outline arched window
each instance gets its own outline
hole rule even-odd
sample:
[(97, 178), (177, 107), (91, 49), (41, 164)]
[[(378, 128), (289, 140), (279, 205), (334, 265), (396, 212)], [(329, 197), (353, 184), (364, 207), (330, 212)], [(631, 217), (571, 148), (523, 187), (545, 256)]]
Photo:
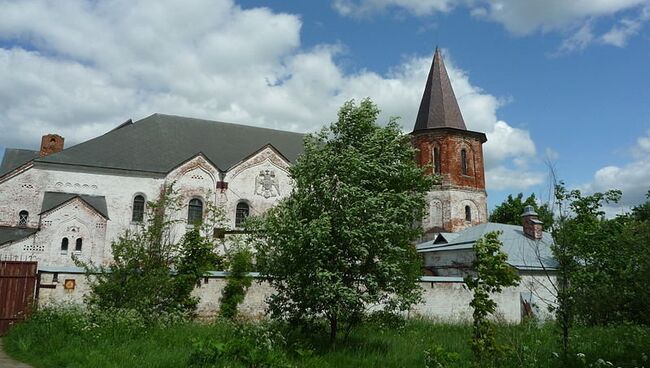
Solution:
[(132, 222), (142, 222), (144, 217), (145, 202), (145, 198), (141, 195), (136, 195), (133, 200), (132, 217)]
[(436, 174), (440, 174), (441, 172), (441, 159), (440, 148), (436, 147), (434, 147), (434, 171)]
[(69, 241), (67, 237), (64, 237), (61, 242), (61, 252), (62, 254), (66, 254), (68, 250), (68, 247)]
[(242, 227), (243, 224), (245, 220), (249, 215), (250, 209), (248, 204), (244, 202), (241, 202), (237, 204), (236, 210), (235, 223), (235, 227)]
[(188, 224), (192, 224), (201, 223), (203, 216), (203, 204), (201, 200), (194, 198), (189, 201), (188, 210), (188, 221), (187, 219)]
[(465, 220), (469, 222), (471, 222), (471, 210), (470, 206), (466, 205), (465, 208)]
[(28, 211), (24, 210), (23, 210), (19, 212), (19, 221), (18, 226), (23, 227), (27, 226), (29, 214)]
[(82, 238), (77, 238), (76, 241), (75, 248), (75, 252), (81, 252), (82, 250), (83, 241)]
[(463, 175), (467, 175), (468, 174), (467, 169), (467, 156), (466, 151), (465, 149), (461, 149), (461, 170)]

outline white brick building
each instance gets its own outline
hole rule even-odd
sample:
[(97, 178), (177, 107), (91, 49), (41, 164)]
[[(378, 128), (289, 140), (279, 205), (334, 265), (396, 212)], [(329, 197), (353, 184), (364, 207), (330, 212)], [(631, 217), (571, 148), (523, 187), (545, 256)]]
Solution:
[[(136, 122), (128, 122), (101, 136), (63, 150), (63, 140), (57, 136), (44, 136), (45, 147), (41, 152), (7, 149), (0, 171), (0, 255), (23, 257), (29, 256), (45, 266), (72, 266), (72, 253), (99, 264), (110, 261), (110, 244), (118, 235), (141, 219), (144, 203), (156, 199), (164, 185), (174, 184), (186, 206), (176, 215), (191, 224), (194, 214), (203, 212), (209, 203), (225, 207), (231, 227), (236, 227), (236, 217), (262, 213), (292, 191), (287, 168), (302, 150), (302, 134), (165, 115), (156, 114)], [(59, 149), (46, 150), (51, 137), (60, 141)], [(180, 237), (184, 232), (185, 226), (179, 225), (175, 233)]]

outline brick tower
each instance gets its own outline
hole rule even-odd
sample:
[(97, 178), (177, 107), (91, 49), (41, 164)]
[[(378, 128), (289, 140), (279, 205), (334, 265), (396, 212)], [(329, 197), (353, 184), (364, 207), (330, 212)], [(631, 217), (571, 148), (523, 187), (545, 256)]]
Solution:
[(482, 144), (487, 141), (486, 134), (467, 130), (449, 79), (440, 51), (436, 48), (431, 67), (412, 134), (413, 143), (419, 151), (417, 159), (420, 166), (431, 165), (432, 171), (442, 176), (442, 183), (428, 193), (428, 209), (422, 223), (424, 229), (427, 234), (442, 232), (456, 232), (468, 227), (487, 222), (487, 211)]

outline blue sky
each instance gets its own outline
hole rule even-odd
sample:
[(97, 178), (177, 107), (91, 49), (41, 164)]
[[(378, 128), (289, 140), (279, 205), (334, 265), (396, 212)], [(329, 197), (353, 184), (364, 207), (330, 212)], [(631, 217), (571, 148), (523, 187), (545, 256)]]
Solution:
[(134, 120), (160, 112), (300, 131), (312, 131), (334, 119), (336, 109), (344, 100), (369, 96), (383, 109), (383, 118), (400, 115), (405, 130), (411, 129), (435, 45), (442, 48), (468, 128), (486, 132), (489, 140), (485, 147), (490, 208), (501, 201), (507, 194), (521, 192), (548, 195), (546, 157), (555, 163), (559, 177), (571, 186), (590, 191), (618, 188), (624, 191), (623, 207), (640, 203), (650, 186), (650, 1), (646, 0), (550, 1), (518, 0), (388, 0), (278, 1), (270, 2), (213, 0), (140, 3), (113, 0), (102, 2), (75, 0), (59, 3), (31, 0), (18, 2), (0, 1), (0, 137), (0, 147), (36, 148), (42, 134), (54, 132), (65, 136), (67, 146), (104, 133), (130, 117)]

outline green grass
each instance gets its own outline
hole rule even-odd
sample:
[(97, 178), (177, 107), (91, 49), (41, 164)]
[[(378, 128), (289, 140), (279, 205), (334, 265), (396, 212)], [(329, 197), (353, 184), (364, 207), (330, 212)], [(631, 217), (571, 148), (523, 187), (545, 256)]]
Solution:
[[(196, 341), (231, 342), (243, 336), (251, 346), (237, 345), (237, 349), (244, 351), (261, 343), (252, 335), (241, 334), (242, 327), (226, 323), (205, 324), (197, 323), (178, 323), (168, 326), (144, 328), (138, 322), (123, 316), (112, 316), (103, 322), (92, 321), (77, 311), (57, 312), (38, 312), (31, 320), (13, 328), (3, 341), (5, 348), (10, 356), (39, 368), (52, 367), (187, 367), (196, 348)], [(313, 337), (309, 338), (281, 329), (287, 343), (274, 345), (293, 367), (425, 367), (424, 351), (438, 345), (448, 352), (458, 353), (460, 359), (450, 367), (471, 367), (472, 356), (469, 347), (470, 326), (441, 324), (425, 320), (411, 320), (401, 327), (383, 327), (375, 323), (368, 323), (354, 330), (347, 341), (340, 340), (335, 350), (330, 350), (325, 340)], [(576, 328), (572, 337), (573, 349), (571, 367), (587, 366), (600, 358), (622, 367), (648, 366), (650, 362), (643, 361), (643, 357), (650, 355), (650, 329), (634, 326), (613, 326), (593, 328)], [(517, 326), (498, 326), (498, 341), (508, 347), (507, 357), (500, 367), (558, 367), (560, 361), (552, 354), (558, 351), (556, 333), (551, 325), (537, 326), (529, 324)], [(245, 367), (245, 365), (221, 361), (224, 366)], [(585, 365), (576, 356), (576, 352), (585, 354)]]

